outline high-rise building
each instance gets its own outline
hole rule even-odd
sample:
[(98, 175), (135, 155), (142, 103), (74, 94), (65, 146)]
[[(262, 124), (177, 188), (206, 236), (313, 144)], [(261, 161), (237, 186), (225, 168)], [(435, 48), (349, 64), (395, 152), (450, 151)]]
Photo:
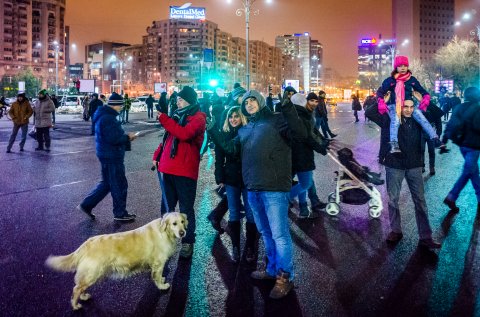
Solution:
[(437, 50), (447, 45), (454, 35), (454, 16), (455, 0), (393, 0), (392, 5), (393, 36), (397, 39), (397, 54), (406, 55), (412, 58), (420, 59), (421, 62), (428, 62), (433, 58)]
[(154, 87), (145, 87), (144, 84), (146, 81), (144, 61), (145, 61), (145, 54), (144, 45), (140, 44), (135, 45), (117, 47), (113, 49), (117, 63), (122, 63), (122, 67), (115, 67), (116, 73), (116, 78), (120, 79), (121, 75), (122, 83), (122, 89), (126, 92), (137, 94), (140, 92), (148, 91), (152, 91)]
[(318, 90), (321, 85), (322, 69), (321, 69), (323, 62), (323, 45), (317, 40), (311, 40), (310, 45), (310, 51), (311, 61), (310, 72), (311, 84), (312, 90), (315, 86), (315, 90)]
[(0, 0), (0, 15), (3, 21), (0, 25), (0, 77), (13, 76), (28, 68), (32, 68), (35, 76), (41, 80), (42, 86), (54, 89), (56, 78), (56, 71), (58, 63), (58, 85), (63, 86), (65, 75), (65, 58), (68, 48), (65, 42), (65, 30), (64, 19), (66, 7), (65, 0)]
[(358, 48), (358, 73), (361, 87), (368, 89), (374, 89), (378, 88), (384, 78), (388, 77), (392, 70), (392, 50), (395, 50), (394, 41), (389, 39), (383, 40), (378, 40), (374, 38), (370, 38), (366, 39), (362, 39)]
[(113, 91), (114, 80), (117, 80), (116, 69), (120, 61), (116, 59), (116, 55), (114, 53), (114, 49), (119, 47), (128, 46), (129, 44), (109, 42), (104, 41), (99, 43), (91, 44), (85, 46), (85, 64), (84, 73), (86, 78), (96, 80), (96, 85), (99, 93), (105, 93)]

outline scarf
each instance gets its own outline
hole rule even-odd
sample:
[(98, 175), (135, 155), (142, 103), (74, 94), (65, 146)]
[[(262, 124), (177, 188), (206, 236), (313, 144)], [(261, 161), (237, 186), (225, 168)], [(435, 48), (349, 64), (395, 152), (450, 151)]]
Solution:
[(405, 82), (409, 80), (411, 78), (411, 74), (412, 73), (408, 72), (406, 74), (402, 74), (398, 73), (393, 76), (396, 80), (395, 92), (396, 98), (396, 106), (395, 108), (397, 116), (400, 118), (401, 114), (401, 110), (404, 104), (405, 98)]
[[(176, 122), (183, 127), (186, 125), (187, 121), (187, 117), (193, 115), (198, 111), (199, 111), (199, 106), (200, 105), (196, 104), (194, 105), (190, 105), (186, 107), (181, 109), (179, 108), (174, 111), (172, 115), (172, 119)], [(170, 157), (173, 159), (175, 156), (177, 152), (178, 146), (178, 139), (175, 137), (173, 137), (172, 145), (170, 153)], [(166, 131), (163, 139), (163, 143), (164, 145), (170, 134), (168, 131)]]

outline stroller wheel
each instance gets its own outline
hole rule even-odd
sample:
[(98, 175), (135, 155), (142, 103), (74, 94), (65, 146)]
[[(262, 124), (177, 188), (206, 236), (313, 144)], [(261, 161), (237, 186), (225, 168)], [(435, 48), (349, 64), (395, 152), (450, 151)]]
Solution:
[(336, 197), (335, 192), (333, 192), (329, 194), (328, 197), (328, 202), (336, 202)]
[(369, 209), (369, 214), (372, 218), (376, 218), (380, 217), (382, 209), (378, 206), (370, 206)]
[(329, 215), (334, 216), (335, 216), (339, 213), (340, 209), (339, 205), (337, 203), (333, 202), (329, 202), (326, 207), (326, 211)]

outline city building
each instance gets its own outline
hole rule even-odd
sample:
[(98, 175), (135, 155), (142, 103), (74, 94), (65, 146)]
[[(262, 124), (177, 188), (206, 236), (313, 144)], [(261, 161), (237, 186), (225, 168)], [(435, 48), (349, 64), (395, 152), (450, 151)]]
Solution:
[(143, 84), (146, 82), (145, 69), (145, 46), (141, 44), (117, 47), (113, 49), (116, 60), (118, 67), (115, 67), (116, 73), (116, 78), (123, 80), (115, 85), (121, 85), (122, 90), (132, 95), (138, 95), (153, 90), (153, 87), (147, 87)]
[(129, 44), (109, 42), (104, 41), (99, 43), (91, 44), (85, 46), (85, 60), (84, 79), (94, 79), (96, 80), (95, 84), (98, 89), (98, 93), (107, 93), (113, 90), (112, 85), (116, 85), (113, 81), (117, 79), (116, 72), (116, 67), (120, 63), (111, 57), (115, 56), (114, 48), (126, 46), (129, 46)]
[(360, 87), (367, 89), (374, 89), (378, 88), (384, 78), (388, 77), (393, 69), (392, 64), (392, 54), (395, 50), (395, 40), (389, 39), (382, 39), (379, 35), (379, 39), (373, 38), (369, 38), (361, 39), (358, 49), (358, 78), (360, 81)]
[(65, 59), (68, 54), (68, 47), (65, 40), (66, 35), (64, 21), (66, 6), (66, 0), (0, 0), (0, 15), (3, 21), (0, 25), (0, 78), (16, 75), (24, 70), (31, 68), (34, 74), (41, 82), (43, 87), (55, 89), (55, 82), (61, 89), (65, 82)]
[(322, 84), (321, 80), (322, 76), (322, 69), (321, 69), (323, 62), (323, 45), (317, 40), (311, 40), (310, 45), (310, 49), (311, 63), (310, 70), (311, 86), (312, 90), (318, 91)]
[(418, 59), (422, 62), (427, 62), (433, 59), (438, 49), (446, 45), (454, 37), (454, 14), (455, 0), (444, 0), (440, 1), (434, 0), (392, 0), (392, 21), (393, 35), (397, 42), (397, 53)]

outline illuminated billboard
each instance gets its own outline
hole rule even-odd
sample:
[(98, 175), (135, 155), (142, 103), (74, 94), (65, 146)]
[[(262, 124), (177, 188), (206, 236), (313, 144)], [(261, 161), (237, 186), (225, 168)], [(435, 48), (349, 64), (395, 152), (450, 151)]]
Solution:
[(191, 3), (187, 3), (179, 7), (177, 6), (170, 6), (170, 19), (180, 19), (201, 20), (205, 20), (206, 18), (206, 9), (201, 7), (191, 7)]

